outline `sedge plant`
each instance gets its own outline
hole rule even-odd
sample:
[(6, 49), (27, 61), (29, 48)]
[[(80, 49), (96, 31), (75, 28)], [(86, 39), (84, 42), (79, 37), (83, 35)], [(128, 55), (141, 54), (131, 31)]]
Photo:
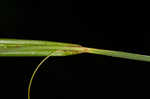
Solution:
[(51, 56), (63, 56), (74, 55), (84, 53), (88, 53), (102, 55), (110, 56), (115, 57), (128, 59), (135, 60), (139, 61), (150, 62), (150, 56), (148, 55), (144, 55), (132, 53), (120, 51), (116, 51), (110, 50), (100, 49), (84, 47), (80, 45), (76, 44), (65, 43), (59, 42), (48, 41), (34, 40), (28, 40), (16, 39), (12, 39), (0, 38), (0, 57), (24, 57), (41, 56), (46, 56), (40, 63), (36, 68), (33, 73), (30, 79), (28, 86), (28, 99), (30, 99), (30, 91), (32, 83), (33, 80), (36, 73), (40, 67), (42, 63), (46, 60)]

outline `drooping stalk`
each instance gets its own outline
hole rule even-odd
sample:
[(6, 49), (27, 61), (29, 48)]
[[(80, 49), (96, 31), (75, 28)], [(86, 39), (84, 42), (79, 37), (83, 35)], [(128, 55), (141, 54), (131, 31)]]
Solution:
[(33, 72), (29, 82), (28, 89), (28, 99), (32, 98), (31, 97), (30, 93), (31, 95), (31, 88), (33, 80), (38, 70), (41, 66), (53, 53), (50, 53), (48, 56), (43, 59), (35, 69), (34, 72)]

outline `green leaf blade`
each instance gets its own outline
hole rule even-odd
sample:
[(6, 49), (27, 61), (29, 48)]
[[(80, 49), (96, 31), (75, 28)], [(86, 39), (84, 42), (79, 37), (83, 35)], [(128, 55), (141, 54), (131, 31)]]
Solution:
[(22, 45), (27, 46), (34, 45), (39, 46), (37, 45), (43, 46), (41, 45), (46, 46), (46, 45), (49, 46), (67, 46), (74, 47), (78, 47), (81, 45), (68, 43), (59, 42), (49, 41), (35, 40), (30, 40), (16, 39), (1, 38), (0, 39), (0, 45), (4, 44), (7, 45)]
[(144, 55), (132, 53), (119, 51), (115, 51), (109, 50), (99, 49), (89, 48), (89, 53), (103, 55), (115, 57), (121, 58), (134, 60), (141, 61), (150, 62), (150, 56), (148, 55)]

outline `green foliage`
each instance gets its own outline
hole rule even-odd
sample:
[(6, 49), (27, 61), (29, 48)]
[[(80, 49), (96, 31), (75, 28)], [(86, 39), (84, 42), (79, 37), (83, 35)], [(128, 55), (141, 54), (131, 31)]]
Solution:
[(150, 56), (146, 55), (143, 55), (131, 53), (118, 51), (107, 50), (99, 49), (90, 48), (82, 47), (81, 45), (75, 44), (66, 43), (58, 42), (47, 41), (35, 40), (30, 40), (12, 39), (6, 39), (2, 38), (1, 40), (0, 38), (0, 56), (3, 57), (11, 56), (14, 57), (23, 56), (21, 57), (30, 56), (46, 56), (50, 55), (48, 54), (52, 52), (54, 53), (50, 56), (65, 56), (78, 54), (83, 53), (89, 53), (103, 55), (109, 56), (122, 58), (135, 60), (142, 61), (150, 62)]
[(100, 49), (88, 48), (80, 46), (81, 45), (67, 43), (55, 42), (47, 41), (33, 40), (29, 40), (11, 39), (0, 39), (0, 56), (2, 57), (6, 57), (10, 56), (14, 57), (23, 56), (21, 57), (30, 56), (46, 56), (40, 63), (34, 71), (31, 77), (28, 88), (28, 99), (30, 99), (30, 91), (33, 79), (36, 73), (42, 64), (48, 57), (53, 56), (65, 56), (78, 54), (83, 53), (87, 53), (103, 55), (109, 56), (122, 58), (136, 60), (141, 61), (150, 62), (150, 56), (146, 55), (143, 55), (131, 53), (119, 51), (115, 51), (109, 50)]

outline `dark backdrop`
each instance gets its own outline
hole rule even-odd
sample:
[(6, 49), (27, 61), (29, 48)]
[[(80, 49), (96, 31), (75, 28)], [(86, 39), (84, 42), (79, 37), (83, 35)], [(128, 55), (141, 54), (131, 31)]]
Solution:
[[(146, 3), (136, 2), (106, 2), (108, 3), (93, 1), (79, 1), (75, 0), (63, 1), (27, 0), (0, 0), (0, 38), (11, 38), (56, 41), (80, 44), (84, 46), (97, 48), (118, 50), (150, 55), (149, 38), (149, 29), (150, 25), (149, 7)], [(86, 54), (77, 55), (64, 57), (51, 57), (43, 64), (35, 78), (32, 88), (31, 93), (32, 94), (31, 99), (69, 99), (76, 98), (80, 99), (87, 98), (96, 98), (109, 97), (113, 98), (132, 97), (142, 97), (147, 95), (147, 91), (143, 91), (149, 88), (149, 67), (150, 63), (110, 57), (98, 55)], [(6, 99), (9, 97), (17, 99), (27, 99), (27, 84), (32, 73), (36, 66), (45, 57), (18, 57), (14, 58), (10, 57), (6, 58), (0, 57), (1, 87), (2, 93)]]

